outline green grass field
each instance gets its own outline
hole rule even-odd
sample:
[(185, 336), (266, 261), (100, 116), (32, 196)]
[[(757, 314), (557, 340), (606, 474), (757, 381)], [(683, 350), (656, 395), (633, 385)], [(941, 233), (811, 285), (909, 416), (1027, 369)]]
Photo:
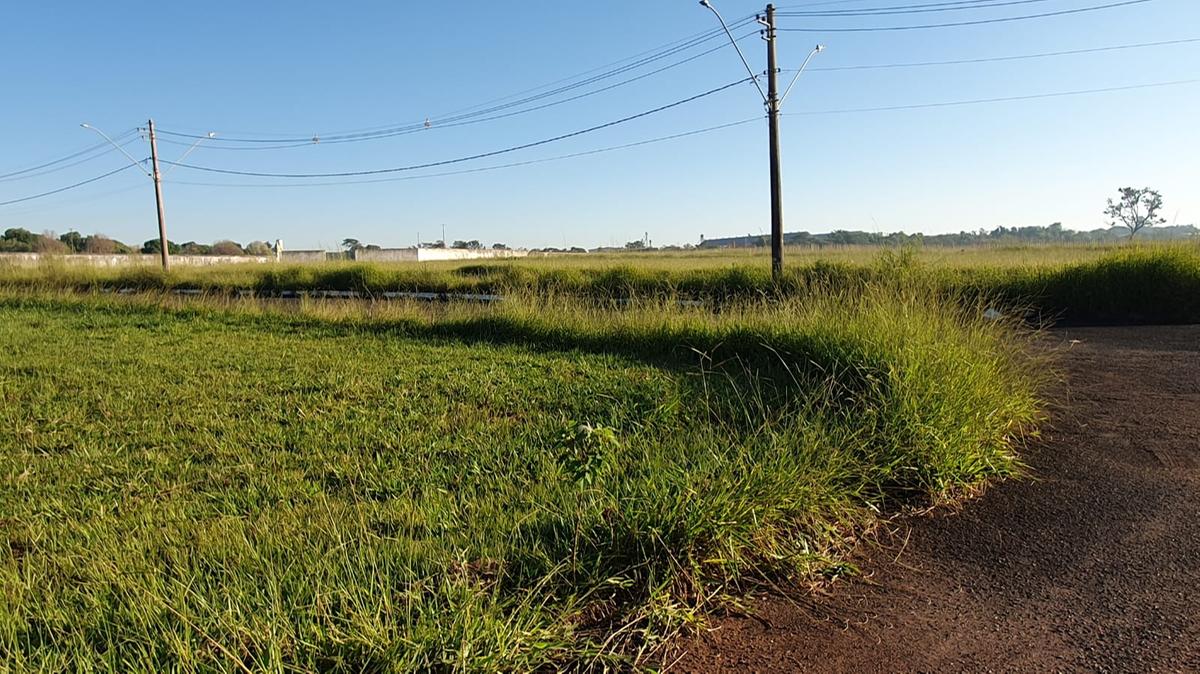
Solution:
[(777, 284), (770, 277), (768, 260), (762, 250), (713, 251), (608, 255), (564, 255), (513, 260), (463, 263), (240, 265), (213, 268), (177, 267), (166, 276), (153, 266), (107, 269), (71, 267), (52, 261), (37, 267), (0, 266), (0, 286), (92, 290), (162, 290), (189, 289), (226, 295), (243, 289), (266, 295), (327, 290), (354, 291), (371, 297), (394, 291), (410, 292), (560, 295), (594, 298), (687, 298), (718, 302), (769, 297), (801, 297), (832, 288), (851, 291), (876, 284), (918, 283), (972, 302), (987, 300), (1006, 310), (1028, 312), (1033, 322), (1061, 321), (1079, 323), (1176, 323), (1200, 321), (1200, 244), (1191, 242), (1126, 245), (920, 248), (892, 251), (859, 247), (789, 250), (785, 277)]
[(13, 671), (526, 671), (538, 668), (645, 665), (668, 636), (701, 622), (706, 611), (765, 580), (813, 581), (854, 571), (843, 556), (884, 511), (948, 498), (1017, 469), (1016, 451), (1041, 418), (1040, 392), (1047, 369), (1030, 348), (1032, 335), (1011, 321), (984, 321), (980, 306), (903, 282), (838, 288), (772, 300), (739, 299), (713, 309), (651, 299), (609, 310), (567, 299), (517, 297), (495, 306), (190, 300), (155, 294), (119, 298), (12, 281), (0, 293), (0, 662)]

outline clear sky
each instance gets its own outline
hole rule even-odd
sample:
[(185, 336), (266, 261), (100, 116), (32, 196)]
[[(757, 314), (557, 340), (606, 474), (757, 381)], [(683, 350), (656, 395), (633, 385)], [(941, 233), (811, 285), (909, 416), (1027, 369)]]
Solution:
[[(575, 2), (215, 2), (6, 2), (0, 12), (0, 175), (57, 159), (102, 141), (82, 121), (115, 135), (153, 119), (164, 131), (219, 134), (186, 157), (190, 165), (273, 173), (324, 173), (396, 167), (473, 155), (564, 134), (658, 107), (744, 78), (746, 72), (731, 46), (598, 95), (502, 119), (454, 127), (439, 124), (451, 112), (588, 71), (717, 27), (714, 16), (691, 0)], [(1161, 189), (1168, 221), (1200, 224), (1200, 85), (1191, 84), (1105, 93), (935, 108), (786, 116), (783, 125), (786, 230), (946, 231), (1055, 222), (1077, 229), (1102, 227), (1104, 200), (1124, 184)], [(656, 244), (696, 242), (699, 237), (759, 233), (769, 229), (766, 121), (758, 121), (709, 133), (588, 156), (493, 171), (343, 186), (172, 169), (164, 185), (168, 230), (173, 241), (284, 239), (288, 248), (333, 247), (345, 236), (393, 247), (446, 237), (523, 246), (619, 244), (648, 234)], [(855, 65), (998, 57), (1200, 38), (1200, 1), (1155, 0), (1101, 11), (965, 27), (879, 32), (780, 32), (780, 67), (795, 69), (818, 40), (825, 45), (786, 103), (785, 112), (798, 113), (1007, 97), (1177, 81), (1200, 77), (1200, 42), (1022, 60), (875, 70), (816, 70)], [(133, 244), (157, 236), (151, 181), (130, 169), (84, 187), (0, 208), (0, 228), (100, 232)], [(761, 116), (761, 99), (748, 83), (654, 115), (558, 142), (473, 162), (374, 177), (408, 177), (532, 160), (624, 144)], [(941, 23), (1034, 14), (1112, 3), (1118, 0), (1010, 0), (1003, 6), (899, 15), (780, 18), (780, 27), (820, 29)], [(0, 202), (59, 188), (121, 167), (127, 160), (114, 150), (43, 175), (0, 179)], [(420, 122), (428, 117), (432, 129), (372, 141), (275, 149), (220, 139), (330, 136), (346, 131)], [(607, 86), (721, 45), (712, 40), (620, 75), (504, 111), (510, 113)], [(937, 0), (825, 0), (779, 4), (791, 11), (830, 11), (928, 4)], [(730, 23), (763, 8), (742, 0), (713, 0)], [(765, 44), (754, 35), (741, 42), (755, 70), (765, 69)], [(190, 140), (163, 135), (160, 156), (177, 159)], [(139, 160), (149, 155), (147, 143), (137, 139), (126, 148)]]

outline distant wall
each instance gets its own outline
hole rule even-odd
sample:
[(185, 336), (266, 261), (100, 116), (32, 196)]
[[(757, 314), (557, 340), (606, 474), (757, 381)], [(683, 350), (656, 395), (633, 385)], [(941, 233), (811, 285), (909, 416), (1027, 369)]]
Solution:
[[(98, 255), (94, 254), (72, 254), (68, 255), (33, 253), (0, 253), (0, 265), (36, 266), (44, 262), (60, 262), (71, 265), (102, 267), (155, 266), (161, 263), (160, 255), (128, 254)], [(172, 265), (185, 266), (207, 266), (229, 264), (261, 264), (275, 261), (274, 257), (262, 256), (205, 256), (173, 255), (169, 259)]]
[[(398, 249), (361, 249), (354, 251), (352, 259), (356, 261), (373, 262), (414, 262), (517, 258), (529, 256), (529, 252), (524, 250), (463, 249), (402, 248)], [(0, 253), (0, 265), (35, 266), (50, 261), (68, 264), (101, 267), (158, 266), (161, 258), (157, 255), (131, 254), (97, 255), (82, 254)], [(206, 266), (232, 264), (263, 264), (277, 261), (274, 256), (207, 256), (173, 255), (169, 258), (173, 266)], [(340, 253), (328, 253), (322, 250), (283, 250), (279, 261), (292, 264), (322, 263), (332, 259), (343, 259)]]
[(364, 249), (356, 249), (353, 254), (354, 261), (381, 262), (404, 262), (419, 261), (418, 249), (414, 248), (386, 249)]
[(482, 259), (495, 259), (524, 257), (528, 255), (528, 251), (516, 250), (432, 248), (364, 249), (354, 250), (353, 259), (357, 261), (376, 262), (414, 262), (467, 260)]
[(327, 258), (327, 253), (323, 250), (290, 250), (284, 249), (281, 254), (281, 259), (283, 262), (302, 263), (325, 262)]
[(525, 250), (510, 250), (480, 249), (472, 250), (464, 249), (422, 248), (417, 251), (417, 261), (436, 261), (482, 259), (499, 259), (527, 257), (529, 253)]

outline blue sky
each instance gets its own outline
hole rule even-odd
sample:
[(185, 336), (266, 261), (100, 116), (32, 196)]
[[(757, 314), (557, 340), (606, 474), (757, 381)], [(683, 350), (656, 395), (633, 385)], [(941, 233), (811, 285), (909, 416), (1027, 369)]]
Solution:
[[(100, 141), (81, 121), (114, 135), (153, 119), (162, 130), (190, 133), (217, 131), (219, 138), (309, 136), (419, 121), (578, 74), (716, 27), (715, 18), (692, 0), (497, 3), (465, 0), (453, 4), (405, 2), (6, 3), (0, 14), (0, 59), (5, 96), (0, 107), (0, 175), (61, 157)], [(1161, 189), (1168, 221), (1200, 224), (1200, 84), (939, 108), (785, 116), (783, 135), (786, 230), (953, 231), (1055, 222), (1080, 230), (1102, 226), (1104, 200), (1123, 184)], [(447, 237), (527, 246), (620, 244), (648, 233), (656, 243), (687, 243), (714, 236), (765, 232), (769, 228), (765, 120), (714, 132), (602, 154), (486, 172), (369, 184), (265, 186), (301, 182), (171, 170), (164, 186), (169, 234), (176, 241), (284, 239), (289, 248), (333, 247), (345, 236), (389, 246)], [(588, 98), (500, 120), (364, 142), (261, 151), (216, 149), (250, 146), (227, 141), (203, 145), (186, 159), (189, 164), (249, 171), (323, 173), (402, 166), (476, 154), (574, 131), (663, 105), (746, 77), (737, 55), (728, 47), (660, 74)], [(917, 68), (807, 71), (785, 106), (792, 113), (992, 98), (1185, 80), (1200, 77), (1200, 42), (1038, 59)], [(1200, 38), (1200, 1), (1156, 0), (1110, 10), (970, 27), (864, 33), (781, 32), (780, 67), (795, 68), (818, 40), (828, 46), (810, 68), (1003, 56)], [(135, 244), (157, 235), (150, 180), (131, 170), (68, 192), (0, 208), (0, 228), (100, 232)], [(754, 118), (763, 110), (756, 90), (746, 84), (655, 115), (557, 143), (443, 169), (460, 170), (581, 152)], [(1022, 5), (898, 16), (781, 18), (780, 26), (819, 28), (937, 23), (1029, 14), (1104, 4), (1115, 0), (1035, 0)], [(21, 180), (0, 180), (0, 202), (50, 190), (118, 168), (127, 160), (113, 151), (73, 167)], [(925, 4), (934, 0), (783, 2), (792, 9), (831, 10)], [(759, 11), (763, 5), (736, 0), (713, 0), (729, 21)], [(742, 42), (753, 67), (765, 68), (764, 42), (754, 36)], [(181, 137), (162, 136), (161, 157), (173, 160), (186, 150)], [(570, 92), (582, 93), (650, 70), (650, 66)], [(653, 65), (665, 65), (721, 43), (713, 41)], [(140, 139), (127, 147), (139, 160), (150, 152)]]

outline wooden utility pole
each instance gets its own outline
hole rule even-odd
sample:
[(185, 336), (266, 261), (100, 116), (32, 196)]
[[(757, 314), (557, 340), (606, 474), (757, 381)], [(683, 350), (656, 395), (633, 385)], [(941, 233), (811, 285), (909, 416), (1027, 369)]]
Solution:
[(169, 271), (169, 256), (168, 241), (166, 232), (163, 200), (161, 188), (161, 180), (153, 119), (148, 121), (148, 131), (152, 163), (152, 175), (155, 191), (157, 212), (161, 251), (160, 252), (163, 271)]
[(782, 280), (783, 268), (783, 216), (780, 135), (780, 103), (777, 78), (778, 73), (776, 47), (775, 11), (773, 3), (766, 6), (766, 25), (768, 93), (766, 104), (769, 122), (770, 185), (771, 197), (771, 236), (772, 278), (777, 282)]

